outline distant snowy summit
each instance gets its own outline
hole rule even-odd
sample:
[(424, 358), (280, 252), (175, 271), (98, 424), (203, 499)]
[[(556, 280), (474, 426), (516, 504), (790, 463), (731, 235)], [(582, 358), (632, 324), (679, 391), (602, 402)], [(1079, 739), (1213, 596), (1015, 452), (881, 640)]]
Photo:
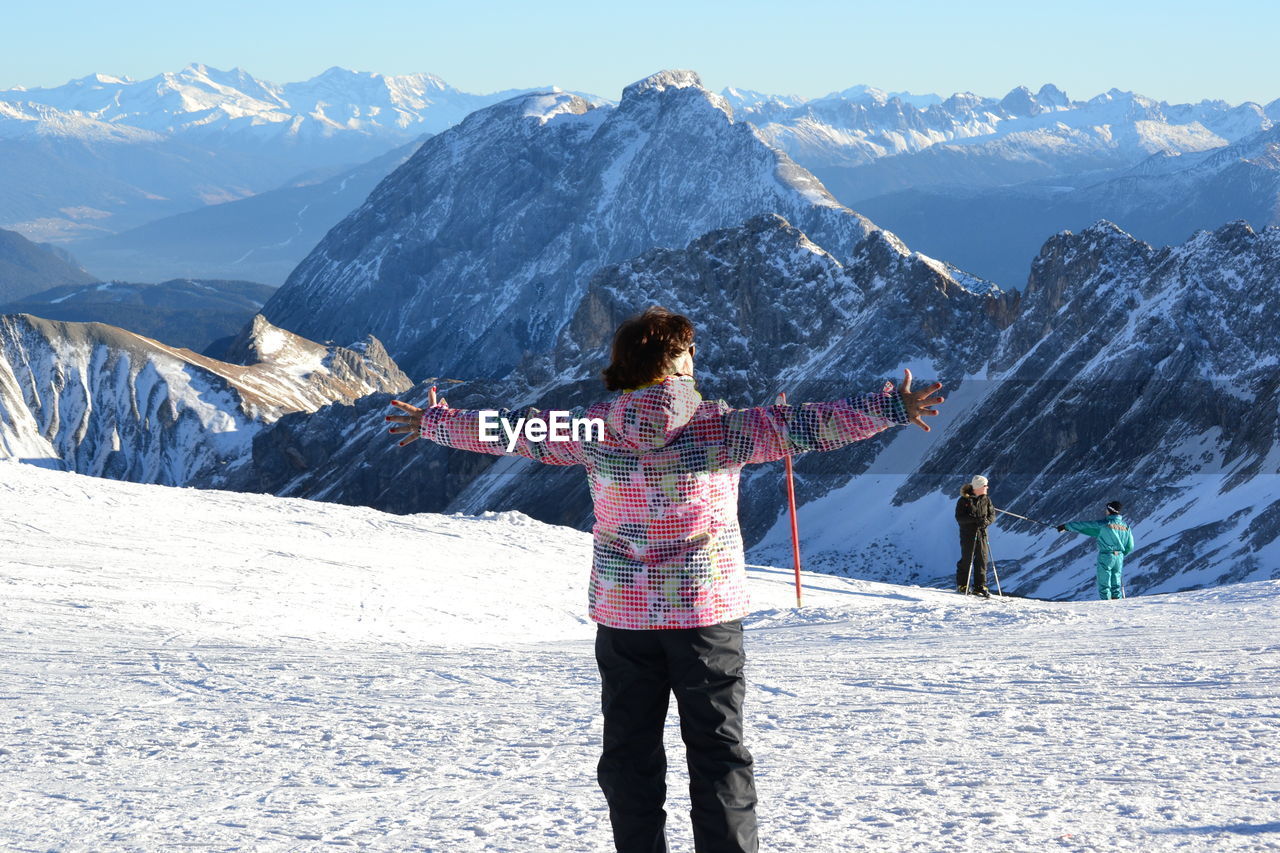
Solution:
[(176, 72), (166, 72), (144, 80), (95, 73), (54, 88), (0, 90), (0, 137), (69, 136), (93, 139), (150, 140), (181, 134), (202, 134), (232, 130), (257, 136), (322, 137), (351, 133), (407, 139), (425, 133), (440, 132), (474, 110), (520, 93), (515, 90), (484, 95), (462, 92), (431, 73), (392, 76), (333, 67), (306, 81), (279, 84), (263, 81), (239, 68), (224, 71), (201, 64), (192, 64)]
[[(980, 118), (979, 123), (969, 129), (981, 132), (1003, 121), (1058, 112), (1079, 113), (1110, 120), (1166, 120), (1177, 123), (1205, 120), (1206, 127), (1232, 135), (1231, 120), (1239, 124), (1233, 134), (1243, 135), (1280, 120), (1280, 97), (1264, 106), (1249, 101), (1235, 106), (1223, 100), (1204, 100), (1197, 103), (1172, 104), (1114, 87), (1087, 100), (1071, 100), (1065, 91), (1048, 82), (1034, 92), (1026, 86), (1018, 86), (999, 98), (959, 91), (945, 98), (935, 93), (914, 93), (907, 91), (888, 91), (861, 83), (814, 99), (792, 94), (782, 95), (729, 87), (720, 92), (734, 107), (767, 120), (779, 118), (790, 110), (801, 115), (820, 114), (842, 106), (860, 106), (874, 111), (888, 109), (879, 118), (896, 113), (923, 119), (926, 125), (941, 129), (940, 118)], [(846, 110), (846, 118), (877, 118), (876, 113), (862, 114), (857, 110)]]
[[(176, 215), (284, 187), (324, 180), (455, 125), (472, 112), (529, 90), (478, 94), (464, 93), (431, 74), (394, 76), (332, 68), (309, 80), (281, 85), (261, 80), (240, 69), (225, 71), (197, 64), (140, 81), (98, 73), (56, 87), (0, 91), (0, 141), (13, 149), (0, 164), (0, 225), (39, 241), (64, 241), (107, 236)], [(133, 279), (149, 266), (145, 255), (122, 246), (111, 266), (119, 274)], [(160, 271), (152, 279), (191, 275), (200, 264), (184, 263)], [(236, 270), (231, 275), (242, 278), (250, 271)], [(252, 244), (232, 258), (263, 244)]]
[[(1035, 92), (1021, 85), (998, 99), (963, 91), (944, 98), (858, 86), (811, 100), (726, 89), (725, 96), (733, 105), (738, 119), (755, 123), (767, 139), (807, 167), (860, 167), (882, 159), (960, 145), (997, 163), (1035, 158), (1071, 167), (1075, 161), (1090, 159), (1089, 168), (1115, 168), (1158, 152), (1185, 153), (1222, 147), (1280, 123), (1280, 98), (1265, 106), (1250, 102), (1235, 106), (1220, 100), (1174, 105), (1115, 88), (1084, 101), (1073, 100), (1057, 87), (1047, 83)], [(947, 165), (956, 183), (970, 183), (972, 164), (958, 162)], [(901, 182), (867, 179), (860, 193), (865, 198)], [(1019, 176), (999, 168), (990, 180), (996, 183), (1015, 182)], [(914, 163), (915, 180), (933, 173), (929, 162)], [(829, 187), (847, 203), (854, 200), (829, 183)]]
[[(237, 67), (226, 71), (195, 62), (182, 69), (139, 80), (97, 72), (55, 87), (0, 89), (0, 139), (36, 135), (122, 141), (152, 141), (169, 136), (233, 130), (258, 135), (301, 137), (356, 133), (405, 139), (450, 128), (472, 111), (527, 92), (554, 90), (549, 86), (521, 88), (486, 94), (465, 93), (433, 74), (390, 75), (332, 67), (307, 80), (280, 84), (264, 81)], [(760, 125), (793, 125), (802, 118), (859, 135), (917, 130), (903, 136), (903, 145), (879, 152), (880, 156), (920, 149), (941, 142), (985, 136), (1012, 121), (1053, 113), (1072, 114), (1054, 119), (1074, 128), (1144, 121), (1187, 127), (1197, 123), (1206, 132), (1231, 142), (1280, 120), (1280, 98), (1264, 106), (1252, 103), (1232, 105), (1220, 100), (1173, 105), (1114, 88), (1085, 101), (1074, 101), (1051, 83), (1034, 92), (1022, 85), (999, 98), (960, 91), (945, 98), (935, 93), (893, 92), (860, 83), (814, 99), (728, 87), (719, 94), (741, 118)], [(661, 81), (676, 88), (692, 84), (693, 72), (666, 72), (685, 75)]]

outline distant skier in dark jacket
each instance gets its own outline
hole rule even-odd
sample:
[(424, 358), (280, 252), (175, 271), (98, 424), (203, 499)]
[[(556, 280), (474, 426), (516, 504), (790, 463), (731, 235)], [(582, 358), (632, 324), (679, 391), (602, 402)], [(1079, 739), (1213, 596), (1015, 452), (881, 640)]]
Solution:
[(1107, 503), (1105, 519), (1097, 521), (1076, 521), (1058, 525), (1057, 530), (1061, 532), (1078, 532), (1096, 538), (1098, 547), (1097, 568), (1097, 583), (1099, 598), (1105, 600), (1123, 598), (1122, 574), (1124, 558), (1135, 549), (1133, 534), (1121, 515), (1124, 506), (1118, 500)]
[(959, 527), (961, 556), (957, 564), (956, 591), (989, 597), (986, 585), (986, 569), (985, 530), (995, 519), (995, 509), (987, 493), (989, 485), (987, 478), (977, 474), (963, 487), (955, 508), (955, 517)]

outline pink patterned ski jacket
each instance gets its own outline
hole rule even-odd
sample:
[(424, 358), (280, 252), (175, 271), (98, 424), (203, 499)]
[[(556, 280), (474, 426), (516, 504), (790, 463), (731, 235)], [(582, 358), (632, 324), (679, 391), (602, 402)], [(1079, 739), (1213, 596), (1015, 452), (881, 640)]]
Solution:
[[(740, 618), (749, 611), (743, 548), (737, 513), (739, 475), (744, 465), (778, 460), (789, 454), (831, 450), (871, 436), (892, 425), (908, 423), (900, 396), (888, 382), (880, 394), (866, 394), (831, 402), (732, 409), (723, 401), (703, 401), (691, 377), (671, 376), (662, 381), (568, 413), (570, 418), (598, 418), (605, 424), (603, 438), (531, 442), (522, 431), (510, 452), (507, 433), (488, 418), (490, 441), (481, 440), (482, 412), (437, 406), (427, 409), (421, 420), (421, 437), (454, 448), (497, 455), (520, 455), (546, 464), (585, 466), (594, 503), (593, 562), (589, 593), (591, 619), (608, 627), (641, 630), (702, 627)], [(517, 412), (503, 410), (497, 414), (513, 426), (521, 419), (548, 422), (552, 414), (531, 408)]]

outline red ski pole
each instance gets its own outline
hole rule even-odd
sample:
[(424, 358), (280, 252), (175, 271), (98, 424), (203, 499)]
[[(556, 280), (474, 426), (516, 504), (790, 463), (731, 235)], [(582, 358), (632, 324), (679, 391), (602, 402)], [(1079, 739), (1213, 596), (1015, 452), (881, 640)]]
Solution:
[[(795, 577), (796, 603), (798, 608), (802, 606), (801, 560), (798, 533), (797, 512), (795, 496), (793, 470), (791, 456), (789, 452), (784, 458), (786, 477), (793, 551), (793, 561)], [(786, 392), (780, 392), (777, 397), (777, 404), (786, 405)]]

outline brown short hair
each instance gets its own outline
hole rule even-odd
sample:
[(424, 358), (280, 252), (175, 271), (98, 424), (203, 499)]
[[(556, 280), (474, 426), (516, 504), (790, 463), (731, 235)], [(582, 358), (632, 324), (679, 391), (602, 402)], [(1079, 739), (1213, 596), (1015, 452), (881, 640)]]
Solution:
[(611, 364), (602, 373), (607, 388), (612, 391), (638, 388), (662, 378), (671, 372), (673, 361), (692, 345), (694, 337), (694, 326), (688, 318), (660, 306), (652, 306), (644, 312), (625, 321), (616, 329), (611, 352)]

